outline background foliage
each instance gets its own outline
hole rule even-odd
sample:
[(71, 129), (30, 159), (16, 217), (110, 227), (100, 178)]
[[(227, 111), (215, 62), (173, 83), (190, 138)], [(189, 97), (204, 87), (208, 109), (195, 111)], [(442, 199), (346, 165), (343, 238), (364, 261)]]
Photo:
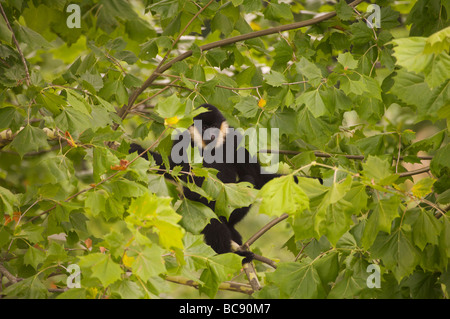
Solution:
[[(218, 296), (243, 297), (236, 292), (217, 293), (223, 281), (247, 282), (241, 271), (241, 258), (233, 254), (215, 255), (198, 234), (214, 213), (206, 207), (180, 197), (178, 183), (167, 182), (150, 162), (127, 152), (131, 140), (167, 155), (171, 146), (170, 132), (176, 127), (187, 127), (192, 121), (194, 107), (206, 102), (216, 105), (234, 127), (280, 128), (281, 172), (289, 175), (270, 183), (259, 192), (240, 184), (221, 184), (211, 171), (196, 166), (191, 173), (207, 177), (202, 189), (187, 185), (207, 198), (218, 200), (218, 214), (227, 215), (232, 209), (254, 203), (249, 219), (260, 225), (286, 212), (290, 216), (274, 229), (269, 242), (264, 236), (251, 247), (254, 251), (277, 262), (277, 270), (255, 261), (262, 289), (251, 296), (260, 298), (449, 298), (450, 219), (446, 214), (450, 203), (450, 147), (448, 143), (450, 72), (449, 0), (375, 1), (381, 7), (381, 28), (370, 29), (366, 23), (368, 3), (362, 2), (354, 10), (343, 1), (270, 1), (248, 0), (217, 1), (145, 0), (72, 1), (81, 7), (81, 28), (67, 28), (69, 1), (13, 1), (1, 1), (0, 34), (0, 267), (3, 296), (26, 298), (134, 298)], [(209, 49), (205, 45), (249, 33), (312, 18), (319, 13), (336, 11), (337, 15), (301, 28), (225, 44)], [(81, 288), (67, 289), (68, 265), (77, 263), (81, 270)], [(381, 288), (368, 288), (369, 264), (380, 266)], [(183, 277), (198, 286), (181, 291), (171, 281)], [(293, 183), (292, 174), (322, 177), (324, 184), (302, 177), (298, 185)], [(184, 172), (173, 170), (175, 178)]]

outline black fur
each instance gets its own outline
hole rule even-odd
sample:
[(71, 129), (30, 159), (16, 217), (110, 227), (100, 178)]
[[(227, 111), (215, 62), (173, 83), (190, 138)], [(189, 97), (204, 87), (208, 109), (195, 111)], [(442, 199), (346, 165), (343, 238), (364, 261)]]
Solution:
[[(260, 164), (252, 158), (248, 151), (244, 148), (245, 159), (244, 163), (237, 163), (237, 150), (238, 144), (235, 139), (233, 153), (234, 161), (231, 163), (226, 163), (226, 158), (227, 152), (226, 147), (232, 137), (228, 140), (226, 137), (222, 145), (216, 145), (214, 150), (217, 151), (222, 147), (223, 155), (222, 163), (214, 162), (211, 163), (203, 162), (203, 167), (210, 167), (218, 170), (217, 176), (223, 183), (231, 183), (245, 181), (251, 183), (256, 189), (260, 189), (263, 185), (272, 179), (281, 176), (277, 174), (262, 174)], [(245, 217), (251, 207), (242, 207), (234, 210), (231, 214), (229, 220), (222, 216), (217, 219), (211, 219), (209, 224), (203, 229), (202, 233), (204, 234), (205, 242), (213, 248), (215, 252), (220, 254), (232, 251), (231, 246), (232, 240), (240, 246), (242, 245), (242, 238), (235, 228), (236, 224)], [(203, 135), (204, 131), (209, 128), (215, 128), (220, 129), (222, 124), (227, 121), (216, 107), (207, 104), (201, 106), (210, 110), (197, 116), (193, 120), (202, 120), (202, 127), (197, 130)], [(183, 191), (186, 198), (203, 203), (214, 210), (215, 206), (215, 201), (209, 202), (198, 194), (189, 190), (185, 187)], [(165, 169), (161, 155), (151, 152), (151, 153), (155, 161), (161, 168)], [(251, 262), (253, 254), (247, 251), (235, 252), (245, 257), (244, 262)], [(175, 163), (169, 158), (171, 169), (176, 165), (181, 165), (184, 171), (189, 171), (189, 163), (185, 162), (180, 164)], [(137, 144), (132, 144), (129, 152), (132, 153), (137, 151), (139, 154), (145, 150)], [(204, 177), (193, 177), (193, 181), (197, 185), (201, 187), (204, 180)], [(207, 144), (217, 142), (218, 136), (213, 136), (209, 141), (203, 141)], [(186, 180), (192, 176), (182, 175), (180, 178)], [(173, 147), (180, 142), (175, 140)], [(147, 153), (143, 157), (148, 159)], [(184, 134), (190, 134), (187, 130)], [(194, 146), (193, 140), (190, 145)]]

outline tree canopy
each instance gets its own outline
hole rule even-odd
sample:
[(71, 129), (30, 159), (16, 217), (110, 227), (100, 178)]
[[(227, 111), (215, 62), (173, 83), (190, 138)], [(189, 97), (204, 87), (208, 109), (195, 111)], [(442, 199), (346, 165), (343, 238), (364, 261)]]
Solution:
[[(381, 1), (230, 0), (143, 0), (25, 1), (0, 1), (0, 260), (1, 296), (11, 298), (150, 298), (167, 297), (338, 298), (449, 298), (450, 290), (450, 148), (448, 133), (450, 125), (450, 4), (449, 0)], [(191, 126), (197, 107), (205, 102), (217, 106), (234, 128), (279, 130), (277, 143), (257, 145), (261, 163), (279, 155), (278, 172), (285, 174), (257, 190), (244, 183), (222, 183), (214, 171), (193, 163), (191, 171), (170, 170), (173, 181), (166, 180), (153, 160), (127, 152), (132, 141), (167, 157), (170, 153), (173, 130)], [(254, 261), (259, 287), (249, 282), (241, 267), (242, 257), (232, 253), (216, 255), (199, 234), (211, 218), (251, 204), (250, 217), (240, 223), (247, 246), (261, 258)], [(181, 185), (217, 203), (215, 211), (181, 196)], [(182, 173), (206, 178), (202, 187), (179, 180)], [(321, 177), (322, 183), (306, 176)]]

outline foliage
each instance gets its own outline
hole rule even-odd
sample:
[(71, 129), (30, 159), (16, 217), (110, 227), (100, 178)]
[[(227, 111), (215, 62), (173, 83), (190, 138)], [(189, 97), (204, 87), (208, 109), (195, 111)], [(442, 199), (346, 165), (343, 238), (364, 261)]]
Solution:
[[(218, 214), (227, 215), (235, 208), (254, 204), (251, 214), (289, 215), (273, 244), (279, 247), (280, 255), (267, 255), (264, 245), (255, 244), (257, 253), (278, 261), (276, 270), (255, 261), (263, 289), (251, 295), (260, 298), (448, 298), (450, 293), (450, 218), (446, 215), (450, 202), (450, 147), (447, 136), (450, 125), (450, 34), (448, 1), (377, 1), (381, 9), (381, 28), (368, 28), (367, 2), (360, 3), (355, 11), (342, 0), (333, 5), (311, 1), (243, 0), (220, 1), (142, 0), (80, 1), (81, 28), (68, 28), (66, 21), (73, 18), (66, 9), (70, 1), (30, 1), (1, 1), (0, 34), (0, 262), (4, 297), (29, 298), (154, 298), (164, 293), (175, 298), (174, 286), (163, 279), (181, 276), (197, 283), (199, 292), (189, 286), (191, 298), (202, 294), (214, 299), (223, 282), (231, 280), (241, 272), (241, 257), (234, 254), (217, 255), (204, 243), (200, 232), (215, 213), (205, 206), (180, 197), (181, 173), (206, 177), (202, 188), (189, 183), (183, 185), (207, 198), (217, 200)], [(288, 176), (270, 181), (260, 192), (245, 184), (222, 184), (211, 171), (194, 164), (192, 172), (170, 171), (177, 182), (171, 183), (158, 173), (153, 163), (127, 151), (132, 140), (166, 155), (170, 152), (172, 130), (189, 126), (199, 105), (206, 102), (216, 105), (235, 128), (279, 128), (282, 165), (278, 169)], [(312, 13), (336, 11), (338, 15), (298, 28), (232, 42), (233, 37), (313, 18)], [(67, 289), (69, 264), (79, 265), (81, 272), (80, 288)], [(374, 264), (380, 268), (380, 286), (370, 289), (368, 266)], [(301, 176), (296, 184), (292, 175), (321, 177), (324, 183)], [(421, 178), (416, 170), (429, 173)], [(423, 161), (425, 155), (432, 156), (431, 161)]]

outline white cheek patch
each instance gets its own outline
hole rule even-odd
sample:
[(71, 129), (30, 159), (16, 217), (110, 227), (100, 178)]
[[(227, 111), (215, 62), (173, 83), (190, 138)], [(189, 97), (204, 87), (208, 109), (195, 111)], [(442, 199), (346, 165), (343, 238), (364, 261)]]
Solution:
[(219, 133), (219, 135), (216, 142), (216, 146), (221, 146), (224, 144), (227, 132), (227, 131), (229, 127), (228, 123), (225, 121), (223, 122), (222, 122)]
[(193, 125), (189, 127), (189, 133), (190, 131), (191, 138), (196, 146), (202, 148), (202, 150), (206, 146), (204, 142), (201, 134), (198, 130), (198, 129)]
[(213, 148), (223, 145), (225, 142), (227, 132), (229, 127), (228, 123), (225, 120), (221, 125), (219, 130), (218, 131), (218, 135), (214, 142), (211, 143), (207, 145), (204, 141), (202, 135), (199, 131), (195, 125), (189, 126), (189, 130), (191, 137), (192, 140), (196, 146), (202, 148), (200, 149)]

